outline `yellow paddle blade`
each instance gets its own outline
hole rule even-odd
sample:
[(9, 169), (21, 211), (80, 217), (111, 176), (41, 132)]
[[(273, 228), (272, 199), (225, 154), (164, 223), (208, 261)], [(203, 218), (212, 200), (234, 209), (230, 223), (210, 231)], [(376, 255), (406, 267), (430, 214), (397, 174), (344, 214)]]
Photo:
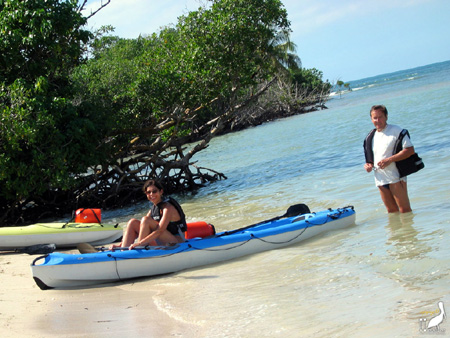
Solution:
[(95, 253), (99, 251), (91, 245), (87, 243), (80, 243), (77, 245), (77, 249), (78, 249), (80, 253), (84, 254), (85, 253)]

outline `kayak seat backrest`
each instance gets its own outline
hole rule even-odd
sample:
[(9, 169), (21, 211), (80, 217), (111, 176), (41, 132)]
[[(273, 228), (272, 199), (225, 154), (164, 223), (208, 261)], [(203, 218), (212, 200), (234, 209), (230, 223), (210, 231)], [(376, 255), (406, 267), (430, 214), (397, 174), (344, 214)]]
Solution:
[(306, 215), (302, 215), (298, 217), (294, 219), (293, 219), (291, 223), (293, 223), (304, 220), (306, 219)]

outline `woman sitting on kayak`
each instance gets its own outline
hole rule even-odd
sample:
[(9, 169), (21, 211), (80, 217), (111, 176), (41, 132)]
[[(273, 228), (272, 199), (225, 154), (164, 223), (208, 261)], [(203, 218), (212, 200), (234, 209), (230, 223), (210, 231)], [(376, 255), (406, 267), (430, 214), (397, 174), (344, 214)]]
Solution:
[(153, 204), (148, 214), (140, 220), (136, 219), (130, 219), (124, 231), (122, 242), (111, 246), (111, 250), (117, 247), (129, 247), (130, 250), (138, 246), (146, 246), (148, 245), (155, 246), (159, 244), (166, 245), (184, 242), (184, 233), (187, 227), (184, 213), (178, 203), (173, 198), (163, 198), (163, 188), (160, 182), (153, 180), (149, 180), (144, 184), (143, 191), (146, 195), (148, 200)]

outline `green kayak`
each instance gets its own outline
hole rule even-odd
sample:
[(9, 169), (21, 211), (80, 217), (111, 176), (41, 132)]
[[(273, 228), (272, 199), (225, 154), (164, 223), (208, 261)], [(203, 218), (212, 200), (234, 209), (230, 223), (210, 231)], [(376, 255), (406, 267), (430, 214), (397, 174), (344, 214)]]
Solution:
[(0, 250), (13, 250), (40, 244), (54, 244), (58, 247), (74, 247), (80, 243), (88, 243), (94, 245), (101, 245), (111, 243), (119, 239), (122, 235), (123, 230), (121, 226), (112, 224), (86, 223), (38, 223), (27, 226), (17, 227), (0, 227)]

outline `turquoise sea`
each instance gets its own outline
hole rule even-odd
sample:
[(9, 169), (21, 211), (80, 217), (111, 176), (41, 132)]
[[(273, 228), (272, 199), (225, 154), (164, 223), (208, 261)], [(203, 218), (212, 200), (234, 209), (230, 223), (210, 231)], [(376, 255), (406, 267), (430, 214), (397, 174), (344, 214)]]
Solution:
[[(439, 313), (438, 302), (442, 301), (450, 314), (450, 189), (448, 175), (450, 164), (450, 61), (349, 82), (352, 91), (332, 96), (327, 103), (328, 109), (274, 121), (257, 127), (215, 138), (207, 149), (196, 157), (197, 165), (222, 172), (229, 178), (200, 189), (196, 194), (178, 197), (191, 221), (204, 220), (214, 224), (219, 231), (249, 224), (283, 214), (291, 204), (305, 203), (314, 211), (350, 205), (356, 207), (356, 225), (340, 231), (330, 232), (286, 248), (262, 253), (236, 260), (160, 277), (121, 283), (100, 290), (115, 298), (117, 321), (108, 322), (110, 332), (119, 332), (130, 337), (166, 328), (169, 321), (172, 325), (166, 336), (201, 337), (423, 337), (437, 335), (450, 336), (450, 319), (444, 319), (438, 332), (424, 331), (424, 322)], [(363, 139), (373, 127), (369, 115), (370, 106), (384, 103), (389, 111), (388, 123), (397, 124), (409, 130), (414, 147), (425, 163), (425, 169), (408, 177), (408, 186), (413, 212), (405, 215), (386, 213), (372, 176), (364, 171)], [(136, 324), (138, 308), (130, 310), (129, 298), (131, 292), (140, 292), (156, 309), (148, 312), (149, 328), (145, 332)], [(116, 221), (125, 224), (128, 218), (142, 215), (148, 206), (143, 204), (103, 214), (105, 221)], [(106, 300), (96, 309), (112, 312)], [(51, 320), (59, 323), (69, 320), (56, 314)], [(83, 310), (79, 310), (77, 320), (83, 320)], [(72, 295), (82, 297), (84, 291), (77, 291)], [(155, 316), (164, 320), (151, 321)]]

